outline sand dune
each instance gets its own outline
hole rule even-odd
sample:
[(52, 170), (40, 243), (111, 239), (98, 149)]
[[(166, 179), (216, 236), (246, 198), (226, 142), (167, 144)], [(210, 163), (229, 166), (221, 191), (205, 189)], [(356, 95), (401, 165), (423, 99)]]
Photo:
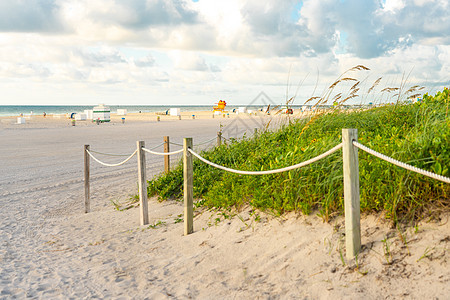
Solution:
[[(133, 152), (137, 140), (144, 140), (149, 147), (161, 143), (163, 135), (169, 135), (172, 141), (180, 142), (183, 137), (193, 136), (194, 143), (214, 137), (220, 126), (231, 123), (233, 119), (204, 118), (173, 120), (168, 118), (160, 121), (141, 115), (128, 117), (124, 125), (119, 118), (108, 124), (79, 123), (73, 128), (68, 120), (36, 118), (22, 125), (0, 123), (0, 161), (2, 173), (0, 180), (0, 266), (0, 298), (52, 298), (197, 299), (362, 299), (447, 299), (450, 294), (450, 269), (448, 263), (450, 232), (449, 215), (443, 215), (440, 220), (420, 223), (417, 227), (394, 229), (379, 215), (365, 216), (362, 221), (362, 235), (363, 251), (356, 262), (343, 260), (343, 219), (339, 216), (327, 224), (315, 215), (303, 216), (292, 213), (279, 218), (247, 208), (239, 212), (196, 210), (193, 234), (183, 237), (182, 204), (175, 201), (160, 202), (149, 199), (150, 226), (139, 226), (138, 207), (122, 211), (115, 210), (111, 200), (125, 205), (137, 191), (136, 159), (118, 168), (107, 168), (92, 162), (92, 213), (83, 214), (83, 144), (89, 144), (98, 151), (129, 154)], [(163, 161), (161, 157), (147, 156), (148, 177), (161, 172)], [(231, 129), (229, 135), (246, 130), (250, 134), (257, 124), (248, 116), (239, 120), (239, 130)], [(107, 161), (114, 162), (119, 159), (112, 157)]]

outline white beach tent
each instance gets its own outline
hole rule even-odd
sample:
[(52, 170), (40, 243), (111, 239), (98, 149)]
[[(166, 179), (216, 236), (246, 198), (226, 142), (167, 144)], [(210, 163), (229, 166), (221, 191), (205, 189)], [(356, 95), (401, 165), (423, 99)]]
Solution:
[(101, 122), (110, 122), (110, 108), (104, 105), (105, 104), (100, 104), (100, 105), (93, 108), (93, 119), (94, 121), (98, 120)]
[(170, 116), (178, 116), (182, 115), (180, 113), (180, 108), (170, 108)]

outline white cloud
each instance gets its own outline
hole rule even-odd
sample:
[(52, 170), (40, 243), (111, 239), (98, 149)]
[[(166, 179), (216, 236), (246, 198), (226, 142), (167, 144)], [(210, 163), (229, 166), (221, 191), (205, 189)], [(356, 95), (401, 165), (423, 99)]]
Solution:
[(195, 53), (189, 52), (175, 51), (171, 51), (169, 55), (172, 59), (174, 63), (175, 68), (183, 70), (196, 71), (208, 71), (209, 68), (203, 57)]
[(60, 18), (59, 11), (58, 0), (4, 0), (0, 2), (0, 31), (11, 32), (58, 32), (63, 31), (65, 27), (63, 19)]
[(140, 58), (134, 60), (134, 64), (138, 67), (151, 67), (155, 65), (155, 59), (150, 54), (144, 57)]
[[(57, 90), (67, 84), (91, 91), (108, 86), (117, 87), (116, 96), (121, 94), (118, 90), (124, 87), (123, 96), (127, 95), (131, 87), (137, 91), (150, 87), (153, 93), (174, 98), (182, 94), (207, 94), (216, 90), (228, 95), (239, 93), (248, 94), (266, 89), (284, 94), (289, 70), (292, 84), (309, 74), (305, 86), (308, 95), (315, 82), (318, 70), (320, 83), (325, 86), (347, 68), (364, 63), (377, 74), (397, 74), (414, 69), (411, 78), (423, 82), (444, 82), (449, 73), (450, 16), (447, 12), (450, 7), (448, 0), (388, 0), (384, 3), (379, 0), (303, 0), (299, 14), (292, 11), (299, 8), (297, 0), (228, 0), (202, 0), (195, 3), (189, 0), (97, 0), (9, 0), (0, 2), (0, 84), (18, 81), (20, 86), (32, 83), (45, 83)], [(8, 85), (10, 94), (17, 94), (12, 91), (14, 85)]]
[(403, 9), (405, 6), (405, 4), (403, 0), (386, 0), (386, 1), (383, 8), (385, 9), (383, 10), (390, 11), (395, 12), (395, 11)]
[(92, 67), (99, 67), (107, 65), (112, 65), (122, 63), (127, 63), (127, 62), (123, 55), (116, 49), (111, 47), (107, 47), (103, 46), (98, 48), (84, 48), (77, 51), (73, 54), (79, 56), (82, 60), (84, 65)]

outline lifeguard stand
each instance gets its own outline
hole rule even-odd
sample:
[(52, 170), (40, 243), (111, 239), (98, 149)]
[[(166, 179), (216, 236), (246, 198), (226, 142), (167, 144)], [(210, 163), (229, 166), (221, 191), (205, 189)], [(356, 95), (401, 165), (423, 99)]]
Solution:
[(215, 111), (219, 111), (223, 112), (224, 111), (226, 106), (226, 102), (222, 100), (220, 100), (217, 104), (216, 102), (217, 106), (213, 107), (214, 112)]

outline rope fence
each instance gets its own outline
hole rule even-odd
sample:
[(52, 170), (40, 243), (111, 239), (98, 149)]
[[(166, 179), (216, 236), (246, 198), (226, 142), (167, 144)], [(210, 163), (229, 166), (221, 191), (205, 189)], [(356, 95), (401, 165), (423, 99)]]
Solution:
[[(127, 154), (114, 154), (101, 152), (92, 150), (88, 150), (90, 156), (95, 160), (101, 164), (105, 164), (104, 165), (106, 164), (101, 162), (100, 161), (93, 157), (92, 153), (93, 153), (106, 156), (119, 157), (128, 157), (131, 155)], [(164, 142), (152, 147), (154, 148), (146, 149), (147, 150), (153, 150), (165, 144), (164, 143)], [(135, 153), (134, 153), (130, 156), (132, 157)]]
[(250, 171), (238, 170), (225, 167), (214, 163), (202, 157), (191, 149), (188, 149), (190, 153), (203, 162), (216, 168), (233, 173), (245, 175), (263, 175), (274, 174), (288, 171), (300, 168), (306, 166), (326, 157), (331, 154), (342, 148), (342, 142), (331, 149), (309, 160), (290, 166), (283, 168), (271, 170), (261, 171)]
[(355, 141), (354, 140), (353, 145), (366, 152), (383, 160), (400, 167), (419, 174), (438, 180), (443, 182), (450, 183), (450, 178), (430, 172), (410, 165), (399, 161), (380, 153), (361, 144)]
[(178, 154), (184, 151), (182, 150), (184, 149), (176, 150), (178, 151), (168, 152), (155, 152), (145, 148), (142, 149), (142, 150), (151, 154), (163, 156), (168, 156)]
[(117, 154), (105, 153), (97, 151), (91, 150), (88, 152), (93, 153), (106, 156), (121, 157), (127, 157), (130, 155), (128, 154)]
[(92, 155), (92, 154), (89, 150), (85, 150), (89, 155), (92, 158), (97, 162), (102, 165), (110, 167), (114, 167), (122, 165), (129, 161), (137, 152), (137, 150), (136, 150), (123, 161), (115, 164), (111, 164), (103, 162), (98, 159)]
[[(170, 143), (169, 136), (164, 136), (164, 141), (163, 142), (148, 149), (142, 146), (137, 145), (137, 149), (130, 155), (124, 154), (114, 154), (91, 150), (89, 145), (84, 145), (84, 178), (85, 200), (85, 213), (90, 212), (90, 158), (102, 165), (108, 167), (115, 167), (120, 166), (126, 163), (137, 154), (138, 156), (138, 168), (139, 172), (145, 172), (145, 152), (155, 155), (164, 156), (164, 170), (167, 174), (170, 170), (170, 156), (182, 153), (184, 150), (182, 149), (170, 152), (170, 144), (175, 145), (182, 146), (184, 145), (171, 142)], [(118, 163), (107, 163), (102, 161), (93, 155), (93, 153), (100, 155), (116, 157), (127, 157), (126, 159)], [(197, 144), (196, 146), (208, 144), (217, 139), (217, 146), (221, 146), (222, 134), (219, 130), (216, 137), (207, 140)], [(141, 214), (141, 224), (146, 225), (148, 222), (147, 212), (143, 211)], [(145, 173), (139, 183), (139, 189), (144, 190), (143, 186), (146, 185)], [(164, 145), (164, 152), (152, 151)], [(146, 202), (141, 200), (145, 195), (146, 193), (139, 197), (141, 202)], [(144, 161), (144, 165), (141, 166), (141, 161)], [(143, 204), (141, 207), (145, 206), (147, 204)]]
[[(346, 252), (347, 259), (353, 259), (359, 252), (361, 248), (359, 172), (358, 148), (392, 164), (446, 183), (450, 183), (450, 178), (417, 168), (377, 152), (357, 142), (358, 138), (357, 129), (342, 129), (342, 142), (322, 154), (303, 162), (282, 168), (270, 170), (258, 171), (238, 170), (219, 165), (206, 159), (193, 150), (194, 145), (192, 138), (184, 138), (183, 145), (171, 142), (168, 136), (164, 136), (164, 142), (150, 149), (145, 148), (143, 141), (138, 141), (136, 150), (122, 162), (115, 164), (108, 164), (100, 161), (91, 154), (94, 153), (115, 156), (120, 155), (107, 154), (93, 151), (89, 149), (89, 145), (84, 145), (85, 169), (85, 213), (89, 212), (90, 208), (89, 181), (89, 157), (103, 165), (112, 167), (124, 164), (137, 154), (138, 160), (139, 194), (140, 204), (140, 222), (142, 226), (148, 224), (148, 213), (145, 153), (164, 156), (165, 162), (165, 171), (169, 172), (169, 156), (183, 153), (183, 178), (184, 212), (184, 234), (187, 235), (193, 232), (193, 157), (213, 167), (229, 172), (245, 175), (265, 175), (281, 173), (300, 168), (316, 162), (342, 149), (343, 161), (343, 174), (344, 196)], [(218, 132), (217, 137), (203, 142), (196, 145), (206, 144), (217, 138), (217, 146), (220, 146), (223, 138), (222, 133)], [(168, 148), (170, 144), (184, 147), (179, 150), (170, 152)], [(164, 152), (151, 151), (164, 144)], [(255, 137), (257, 133), (255, 129)]]

